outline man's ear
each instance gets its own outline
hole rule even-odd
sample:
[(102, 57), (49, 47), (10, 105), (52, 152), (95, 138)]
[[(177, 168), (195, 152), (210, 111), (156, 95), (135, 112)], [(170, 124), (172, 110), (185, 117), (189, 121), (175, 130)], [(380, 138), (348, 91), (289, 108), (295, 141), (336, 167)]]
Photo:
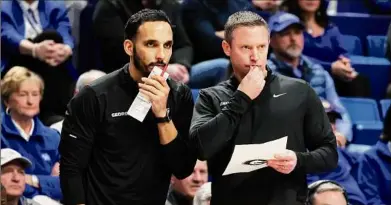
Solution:
[(231, 48), (229, 43), (225, 40), (222, 41), (222, 46), (224, 53), (228, 56), (232, 55), (231, 54)]
[(126, 39), (123, 44), (124, 48), (126, 54), (130, 56), (133, 56), (133, 46), (134, 46), (132, 41), (128, 39)]
[(176, 180), (176, 177), (173, 175), (172, 174), (170, 182), (172, 186), (175, 182)]

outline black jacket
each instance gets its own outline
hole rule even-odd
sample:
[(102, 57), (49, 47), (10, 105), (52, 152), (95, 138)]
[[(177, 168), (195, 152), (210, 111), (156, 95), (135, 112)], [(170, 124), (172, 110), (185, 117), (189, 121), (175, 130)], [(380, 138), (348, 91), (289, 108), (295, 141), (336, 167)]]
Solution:
[(115, 71), (95, 81), (91, 85), (84, 88), (70, 101), (63, 125), (61, 140), (59, 149), (61, 154), (60, 179), (64, 200), (64, 204), (69, 205), (81, 204), (96, 205), (163, 205), (166, 198), (171, 176), (175, 175), (179, 180), (191, 175), (196, 162), (196, 155), (189, 141), (188, 132), (194, 104), (190, 90), (186, 85), (175, 82), (169, 79), (170, 92), (167, 103), (175, 126), (178, 131), (178, 136), (171, 142), (166, 145), (160, 145), (157, 123), (151, 109), (142, 123), (126, 114), (138, 91), (138, 85), (131, 77), (128, 71), (128, 64), (121, 69)]
[[(198, 157), (202, 160), (208, 160), (208, 167), (213, 179), (211, 205), (250, 204), (264, 204), (287, 205), (302, 204), (306, 197), (306, 173), (313, 173), (329, 171), (336, 167), (338, 158), (336, 147), (336, 140), (323, 107), (318, 97), (312, 88), (305, 81), (273, 74), (268, 70), (265, 87), (259, 96), (252, 101), (247, 95), (237, 89), (239, 83), (234, 76), (216, 86), (202, 90), (196, 103), (189, 135), (197, 142)], [(298, 161), (294, 171), (287, 175), (278, 172), (268, 167), (252, 172), (222, 176), (234, 150), (234, 145), (263, 143), (280, 138), (288, 135), (287, 148), (296, 152)]]
[[(93, 16), (93, 27), (94, 33), (101, 51), (102, 63), (106, 72), (111, 72), (111, 69), (120, 67), (129, 61), (129, 56), (123, 51), (124, 31), (125, 25), (130, 16), (144, 8), (141, 4), (141, 0), (100, 0), (96, 5)], [(173, 31), (174, 33), (174, 37), (173, 52), (170, 63), (178, 63), (183, 65), (190, 69), (193, 61), (193, 50), (192, 45), (183, 26), (180, 14), (180, 6), (176, 0), (162, 0), (159, 4), (151, 7), (155, 9), (163, 10), (167, 15), (175, 27)]]
[(247, 0), (187, 0), (182, 3), (182, 12), (183, 24), (194, 46), (195, 54), (195, 62), (203, 61), (218, 58), (226, 58), (221, 45), (223, 39), (222, 39), (215, 35), (215, 32), (224, 30), (224, 26), (230, 15), (236, 12), (244, 10), (256, 11), (251, 2)]

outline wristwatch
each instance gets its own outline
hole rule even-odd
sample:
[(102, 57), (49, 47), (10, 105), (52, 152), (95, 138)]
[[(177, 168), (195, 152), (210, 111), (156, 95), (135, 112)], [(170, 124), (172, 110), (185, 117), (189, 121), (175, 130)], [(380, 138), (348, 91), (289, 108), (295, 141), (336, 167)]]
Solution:
[(156, 117), (157, 124), (158, 123), (166, 123), (171, 121), (170, 110), (170, 108), (167, 108), (166, 114), (165, 117)]

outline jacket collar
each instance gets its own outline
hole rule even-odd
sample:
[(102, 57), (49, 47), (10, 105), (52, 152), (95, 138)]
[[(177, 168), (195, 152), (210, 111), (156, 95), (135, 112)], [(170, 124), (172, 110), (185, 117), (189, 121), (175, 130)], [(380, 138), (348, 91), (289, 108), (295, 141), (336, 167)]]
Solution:
[[(272, 62), (276, 64), (276, 69), (279, 70), (293, 70), (294, 68), (289, 64), (285, 62), (278, 59), (274, 53), (271, 53), (269, 58)], [(303, 56), (300, 56), (299, 65), (298, 64), (298, 69), (302, 70), (304, 64), (308, 64), (308, 60)]]
[[(4, 132), (8, 134), (13, 136), (17, 136), (21, 138), (20, 134), (12, 121), (11, 116), (8, 114), (4, 113), (2, 117), (2, 128)], [(42, 122), (37, 118), (39, 117), (35, 117), (33, 118), (34, 122), (34, 129), (30, 139), (34, 137), (39, 137), (37, 138), (43, 140), (43, 136), (45, 136), (45, 127)]]
[(134, 80), (130, 74), (129, 69), (129, 63), (127, 63), (120, 69), (119, 74), (120, 84), (124, 86), (125, 90), (129, 90), (138, 89), (138, 85), (136, 81)]
[[(18, 33), (23, 35), (24, 37), (25, 27), (23, 15), (23, 10), (21, 6), (18, 1), (19, 0), (13, 0), (12, 3), (12, 13), (17, 25), (17, 29)], [(38, 2), (38, 10), (40, 22), (42, 29), (48, 28), (49, 26), (49, 21), (47, 15), (46, 9), (45, 0), (37, 0)]]

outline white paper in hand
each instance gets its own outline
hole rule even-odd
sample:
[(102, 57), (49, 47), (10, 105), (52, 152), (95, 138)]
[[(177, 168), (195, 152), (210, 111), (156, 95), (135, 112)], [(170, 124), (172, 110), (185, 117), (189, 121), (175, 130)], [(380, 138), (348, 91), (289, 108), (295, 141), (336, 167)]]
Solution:
[[(135, 99), (129, 109), (127, 113), (132, 117), (136, 119), (141, 122), (144, 120), (151, 107), (152, 103), (148, 101), (149, 100), (142, 95), (144, 94), (138, 93)], [(155, 66), (149, 75), (148, 78), (150, 78), (154, 75), (161, 75), (162, 71), (163, 70), (156, 66)], [(163, 76), (166, 80), (167, 79), (169, 75), (166, 71)]]
[(222, 175), (227, 175), (231, 174), (249, 172), (254, 171), (262, 168), (267, 167), (267, 160), (273, 159), (275, 154), (285, 151), (287, 142), (287, 136), (286, 136), (279, 139), (260, 144), (256, 144), (236, 145), (230, 161), (226, 169)]

